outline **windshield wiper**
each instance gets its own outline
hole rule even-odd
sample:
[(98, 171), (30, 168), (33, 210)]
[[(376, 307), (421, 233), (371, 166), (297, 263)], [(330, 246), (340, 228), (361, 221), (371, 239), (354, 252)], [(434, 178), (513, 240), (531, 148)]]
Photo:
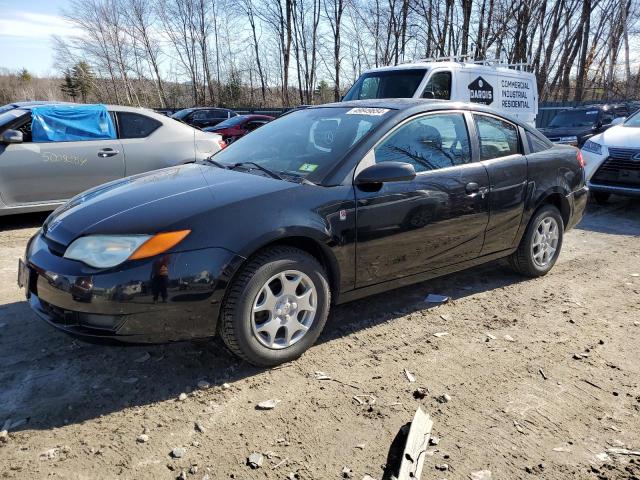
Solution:
[(284, 180), (280, 175), (255, 162), (247, 161), (243, 162), (238, 162), (227, 168), (233, 169), (242, 166), (250, 165), (262, 171), (268, 175), (272, 178), (280, 180)]
[(215, 166), (223, 169), (227, 169), (230, 168), (230, 167), (214, 160), (210, 157), (209, 157), (204, 160), (204, 161), (209, 163)]

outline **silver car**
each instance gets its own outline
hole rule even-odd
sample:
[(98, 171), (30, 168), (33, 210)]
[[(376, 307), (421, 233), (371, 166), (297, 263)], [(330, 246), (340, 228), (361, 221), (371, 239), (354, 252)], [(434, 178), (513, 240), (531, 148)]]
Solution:
[(220, 150), (225, 145), (220, 135), (200, 131), (173, 119), (147, 109), (121, 106), (106, 106), (115, 128), (116, 138), (33, 142), (31, 132), (33, 106), (11, 109), (0, 115), (0, 216), (17, 213), (52, 210), (80, 192), (103, 183), (143, 172), (205, 159)]

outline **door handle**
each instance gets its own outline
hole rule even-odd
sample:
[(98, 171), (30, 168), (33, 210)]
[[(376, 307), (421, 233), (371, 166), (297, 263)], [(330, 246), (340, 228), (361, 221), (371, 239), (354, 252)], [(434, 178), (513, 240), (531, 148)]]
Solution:
[(466, 184), (465, 189), (466, 193), (472, 195), (470, 194), (475, 194), (479, 192), (480, 190), (479, 184), (475, 182), (471, 182)]
[(112, 148), (105, 148), (99, 151), (98, 152), (98, 157), (105, 158), (114, 156), (120, 153), (119, 151)]
[(475, 182), (471, 182), (465, 185), (465, 190), (467, 195), (471, 197), (475, 197), (476, 195), (480, 194), (482, 199), (484, 199), (486, 194), (490, 191), (488, 187), (481, 187)]

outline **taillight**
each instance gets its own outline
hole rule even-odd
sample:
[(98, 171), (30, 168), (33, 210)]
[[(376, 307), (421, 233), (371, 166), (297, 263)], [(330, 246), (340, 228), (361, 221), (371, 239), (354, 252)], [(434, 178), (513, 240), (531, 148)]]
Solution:
[(218, 140), (218, 143), (221, 149), (222, 149), (226, 148), (227, 144), (223, 139), (219, 139), (221, 140)]
[(576, 154), (578, 162), (581, 168), (585, 169), (585, 162), (582, 154), (580, 150), (577, 150), (577, 154)]

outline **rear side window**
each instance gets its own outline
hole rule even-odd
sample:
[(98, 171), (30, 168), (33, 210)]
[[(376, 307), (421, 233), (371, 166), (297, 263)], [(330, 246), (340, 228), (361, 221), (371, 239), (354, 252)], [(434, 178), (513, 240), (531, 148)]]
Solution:
[(417, 172), (433, 170), (465, 164), (471, 161), (468, 133), (463, 115), (456, 113), (426, 115), (410, 121), (400, 127), (375, 148), (375, 157), (376, 163), (388, 161), (397, 161), (411, 163)]
[(473, 114), (477, 130), (480, 146), (480, 160), (488, 160), (521, 153), (519, 146), (518, 133), (516, 127), (512, 124), (494, 117)]
[(451, 72), (435, 72), (429, 79), (422, 95), (423, 98), (434, 99), (449, 100), (451, 95)]
[(549, 142), (544, 140), (530, 132), (526, 130), (526, 137), (529, 147), (530, 153), (535, 153), (547, 150), (553, 145)]
[(120, 136), (121, 139), (146, 138), (163, 124), (157, 120), (140, 114), (129, 112), (117, 112)]

